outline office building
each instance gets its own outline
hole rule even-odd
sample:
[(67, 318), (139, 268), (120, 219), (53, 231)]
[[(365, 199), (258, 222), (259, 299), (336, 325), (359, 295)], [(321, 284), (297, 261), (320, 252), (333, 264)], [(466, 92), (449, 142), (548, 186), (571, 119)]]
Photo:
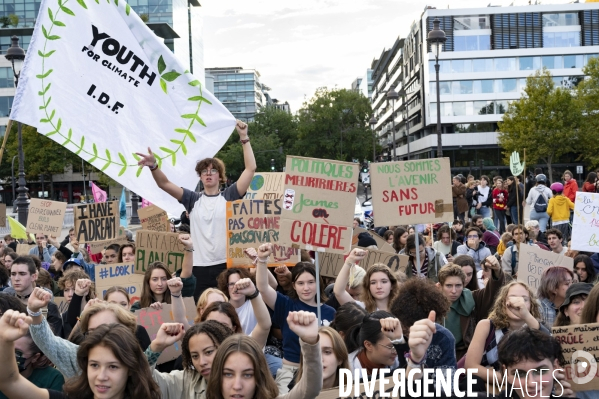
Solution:
[(363, 95), (369, 99), (371, 99), (372, 92), (373, 86), (372, 73), (372, 69), (367, 69), (365, 75), (357, 78), (352, 82), (351, 86), (351, 90), (354, 91), (359, 92)]
[[(556, 84), (565, 87), (574, 87), (583, 77), (582, 69), (590, 58), (599, 55), (599, 3), (570, 3), (559, 5), (538, 5), (460, 9), (425, 9), (421, 17), (412, 24), (403, 44), (404, 84), (408, 113), (407, 136), (396, 137), (398, 159), (407, 159), (408, 155), (413, 159), (435, 157), (437, 147), (436, 80), (433, 55), (430, 51), (426, 39), (436, 17), (440, 20), (440, 28), (445, 32), (447, 39), (440, 57), (440, 95), (443, 155), (450, 158), (453, 171), (468, 172), (471, 167), (496, 170), (507, 169), (497, 139), (498, 124), (507, 108), (509, 102), (520, 98), (526, 83), (526, 77), (544, 67), (550, 71)], [(376, 75), (373, 102), (374, 109), (382, 91), (390, 86), (391, 75), (386, 80)], [(385, 145), (388, 139), (388, 118), (380, 118), (376, 128), (379, 137)], [(397, 132), (403, 128), (396, 124)], [(389, 155), (388, 149), (382, 155)]]
[(214, 80), (214, 96), (238, 119), (247, 122), (253, 121), (254, 115), (263, 107), (269, 104), (272, 104), (272, 100), (267, 92), (271, 89), (260, 83), (260, 75), (257, 70), (249, 69), (244, 69), (240, 67), (228, 67), (226, 68), (206, 68), (206, 74), (211, 76), (209, 78)]

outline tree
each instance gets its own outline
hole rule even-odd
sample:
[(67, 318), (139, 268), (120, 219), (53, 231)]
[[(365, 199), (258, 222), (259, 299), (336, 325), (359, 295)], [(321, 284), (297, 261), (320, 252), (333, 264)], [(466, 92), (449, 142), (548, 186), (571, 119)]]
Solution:
[(583, 121), (581, 125), (580, 140), (580, 158), (585, 160), (588, 166), (595, 167), (599, 166), (599, 58), (594, 57), (589, 60), (583, 71), (587, 78), (577, 85), (577, 98), (581, 110)]
[(354, 91), (344, 89), (330, 90), (326, 88), (319, 88), (312, 99), (304, 103), (298, 114), (298, 135), (293, 150), (295, 154), (309, 157), (350, 161), (355, 158), (360, 159), (368, 158), (372, 153), (372, 133), (368, 125), (372, 110), (369, 100), (361, 94)]
[(541, 161), (547, 165), (549, 179), (552, 180), (552, 165), (553, 161), (563, 155), (574, 151), (578, 148), (581, 117), (580, 109), (577, 101), (570, 90), (555, 86), (551, 75), (545, 68), (527, 78), (525, 93), (521, 98), (510, 103), (507, 110), (499, 124), (498, 144), (503, 148), (506, 162), (513, 151), (522, 151), (525, 147), (527, 151), (527, 164), (534, 164)]

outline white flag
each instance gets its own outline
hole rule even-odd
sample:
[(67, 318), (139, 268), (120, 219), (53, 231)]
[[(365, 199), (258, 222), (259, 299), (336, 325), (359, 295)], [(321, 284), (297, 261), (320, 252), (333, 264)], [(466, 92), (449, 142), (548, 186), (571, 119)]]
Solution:
[(197, 160), (213, 156), (224, 144), (234, 129), (235, 120), (228, 110), (191, 75), (164, 44), (123, 0), (43, 0), (20, 79), (10, 118), (35, 127), (40, 134), (44, 134), (82, 157), (123, 185), (160, 207), (173, 213), (182, 212), (182, 206), (157, 187), (148, 168), (138, 169), (135, 152), (147, 153), (147, 148), (151, 146), (168, 178), (178, 186), (194, 189), (199, 179), (194, 169)]

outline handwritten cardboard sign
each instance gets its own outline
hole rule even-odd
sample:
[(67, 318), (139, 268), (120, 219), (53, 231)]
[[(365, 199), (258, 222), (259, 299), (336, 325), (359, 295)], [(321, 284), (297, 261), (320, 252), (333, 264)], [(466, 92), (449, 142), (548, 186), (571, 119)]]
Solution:
[(147, 266), (152, 263), (158, 261), (163, 262), (169, 271), (173, 273), (182, 267), (184, 252), (184, 245), (178, 241), (179, 233), (160, 232), (147, 230), (138, 230), (136, 234), (136, 264), (135, 273), (143, 274), (146, 270)]
[(2, 203), (0, 203), (0, 227), (6, 227), (6, 204)]
[(268, 200), (255, 199), (257, 200), (241, 200), (227, 203), (226, 213), (227, 217), (227, 267), (253, 267), (251, 260), (244, 253), (245, 248), (256, 248), (265, 243), (271, 243), (275, 245), (275, 249), (268, 262), (269, 266), (278, 266), (282, 265), (293, 266), (300, 260), (300, 249), (278, 246), (282, 199)]
[[(594, 390), (599, 390), (599, 369), (598, 365), (599, 357), (599, 324), (581, 324), (562, 327), (552, 327), (552, 335), (561, 343), (562, 351), (566, 363), (563, 368), (567, 379), (575, 392)], [(584, 353), (576, 352), (583, 351)]]
[(111, 201), (109, 202), (82, 204), (73, 208), (75, 225), (75, 233), (77, 238), (80, 243), (85, 242), (101, 241), (114, 239), (118, 237), (120, 222), (119, 201)]
[(128, 241), (125, 232), (125, 228), (121, 226), (119, 228), (119, 233), (117, 238), (111, 240), (97, 241), (88, 243), (88, 250), (90, 254), (96, 254), (100, 253), (107, 247), (113, 244), (123, 245), (129, 242)]
[(131, 264), (117, 263), (118, 264), (97, 265), (96, 270), (96, 277), (95, 282), (96, 294), (98, 298), (103, 298), (106, 290), (114, 286), (120, 286), (126, 289), (130, 297), (130, 304), (132, 304), (140, 299), (143, 283), (144, 274), (135, 274), (135, 265)]
[(59, 236), (61, 232), (67, 204), (66, 202), (61, 202), (32, 198), (30, 201), (27, 223), (27, 231), (33, 233), (39, 233), (47, 235)]
[(519, 257), (517, 274), (518, 276), (517, 280), (526, 283), (535, 293), (540, 285), (540, 281), (543, 273), (548, 267), (561, 266), (565, 267), (573, 272), (573, 259), (559, 254), (536, 247), (521, 245), (519, 251)]
[(265, 173), (256, 173), (253, 178), (247, 191), (244, 199), (269, 199), (271, 200), (283, 198), (285, 177), (285, 173), (275, 172), (267, 172)]
[(599, 194), (583, 192), (577, 192), (576, 196), (574, 212), (571, 245), (572, 249), (581, 251), (592, 252), (599, 252)]
[[(155, 310), (151, 308), (145, 308), (134, 312), (137, 319), (137, 324), (142, 325), (147, 331), (151, 340), (154, 340), (160, 327), (164, 323), (170, 323), (175, 322), (172, 311), (172, 305), (162, 303), (164, 304), (162, 310)], [(161, 364), (177, 358), (181, 353), (181, 343), (177, 342), (163, 351), (156, 364)], [(193, 297), (185, 297), (183, 300), (185, 305), (186, 315), (189, 325), (193, 325), (193, 321), (196, 316), (196, 308)]]
[(36, 245), (22, 244), (17, 244), (17, 247), (15, 253), (16, 251), (17, 255), (28, 255), (31, 249), (36, 247)]
[(352, 229), (357, 188), (358, 164), (327, 160), (288, 156), (286, 166), (285, 189), (282, 207), (280, 237), (280, 244), (289, 247), (342, 254), (347, 252), (351, 245)]
[(433, 223), (453, 220), (453, 208), (451, 184), (450, 163), (448, 158), (436, 158), (431, 159), (378, 163), (371, 164), (371, 170), (372, 202), (374, 211), (375, 225), (379, 226)]
[(67, 311), (69, 304), (66, 299), (65, 297), (54, 297), (53, 300), (54, 304), (56, 304), (61, 315), (66, 311)]
[(147, 230), (160, 231), (167, 232), (171, 232), (171, 225), (168, 216), (167, 212), (163, 210), (155, 205), (150, 206), (138, 209), (138, 214), (142, 225), (142, 229)]
[[(368, 254), (364, 260), (358, 263), (360, 266), (366, 270), (375, 264), (383, 264), (387, 266), (395, 273), (399, 271), (404, 273), (408, 263), (409, 258), (407, 255), (403, 255), (376, 250), (369, 249)], [(320, 268), (320, 275), (328, 277), (336, 277), (339, 273), (346, 259), (347, 255), (331, 253), (327, 252), (323, 254), (319, 254)]]
[(358, 227), (354, 228), (352, 241), (352, 245), (356, 246), (358, 242), (359, 238), (358, 237), (360, 233), (366, 232), (372, 236), (376, 242), (379, 251), (394, 253), (397, 253), (392, 246), (380, 236), (373, 231), (368, 231), (365, 229)]

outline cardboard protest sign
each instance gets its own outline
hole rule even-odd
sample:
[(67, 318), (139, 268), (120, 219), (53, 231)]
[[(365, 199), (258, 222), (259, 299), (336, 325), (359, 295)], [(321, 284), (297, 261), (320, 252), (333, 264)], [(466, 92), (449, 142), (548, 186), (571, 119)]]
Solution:
[(559, 254), (536, 247), (525, 245), (520, 245), (517, 275), (517, 280), (526, 283), (535, 294), (540, 285), (540, 281), (543, 273), (548, 267), (561, 266), (573, 271), (573, 259)]
[[(375, 264), (380, 263), (389, 267), (392, 272), (404, 272), (408, 264), (409, 257), (406, 255), (401, 255), (393, 253), (369, 249), (368, 254), (365, 259), (357, 264), (366, 270)], [(324, 252), (326, 253), (319, 255), (320, 267), (320, 275), (328, 277), (336, 277), (339, 273), (348, 255)]]
[(101, 253), (104, 249), (110, 245), (114, 244), (123, 245), (129, 242), (128, 241), (125, 233), (125, 229), (122, 225), (119, 228), (119, 233), (117, 238), (111, 240), (97, 241), (88, 243), (88, 252), (91, 254), (96, 254)]
[(64, 313), (68, 308), (69, 304), (66, 299), (65, 297), (54, 297), (53, 300), (54, 304), (56, 304), (58, 308), (60, 314)]
[[(163, 303), (162, 306), (163, 306), (162, 310), (155, 310), (151, 308), (145, 308), (134, 312), (137, 319), (137, 324), (142, 325), (147, 331), (151, 340), (154, 340), (160, 327), (164, 323), (170, 323), (175, 322), (172, 311), (172, 305)], [(179, 341), (163, 351), (158, 359), (157, 364), (161, 364), (177, 358), (181, 353), (181, 345)], [(193, 321), (196, 316), (196, 308), (193, 297), (184, 297), (183, 300), (185, 305), (186, 315), (189, 325), (193, 325)]]
[(361, 233), (365, 232), (369, 234), (373, 237), (377, 244), (378, 250), (385, 252), (396, 253), (393, 247), (380, 236), (373, 231), (368, 231), (365, 229), (358, 227), (354, 228), (353, 232), (352, 245), (356, 246), (358, 242), (359, 238), (358, 237)]
[(97, 265), (95, 283), (96, 294), (98, 298), (103, 298), (106, 290), (114, 286), (120, 286), (126, 289), (130, 297), (130, 304), (132, 304), (140, 299), (143, 283), (144, 274), (135, 274), (135, 265), (131, 264), (117, 263), (118, 264)]
[(280, 241), (281, 245), (323, 252), (346, 253), (351, 245), (352, 229), (357, 186), (358, 164), (337, 161), (288, 156), (286, 165), (285, 188), (281, 218)]
[(436, 158), (432, 159), (377, 163), (371, 164), (371, 170), (372, 202), (374, 211), (375, 225), (379, 226), (433, 223), (453, 220), (453, 204), (451, 184), (450, 163), (448, 158)]
[(293, 266), (300, 260), (300, 251), (295, 248), (278, 246), (282, 200), (278, 199), (270, 200), (258, 200), (241, 200), (227, 203), (226, 213), (227, 217), (227, 267), (253, 267), (253, 263), (244, 253), (245, 248), (256, 248), (265, 243), (273, 243), (275, 248), (268, 263), (269, 266), (278, 266), (282, 265)]
[(36, 247), (36, 245), (22, 244), (17, 244), (17, 247), (15, 253), (16, 251), (17, 255), (28, 255), (31, 249)]
[(6, 227), (6, 204), (2, 203), (0, 203), (0, 227)]
[[(157, 188), (148, 168), (139, 168), (137, 152), (145, 152), (150, 144), (162, 170), (176, 186), (194, 189), (199, 179), (194, 170), (197, 160), (215, 156), (234, 130), (235, 118), (203, 85), (203, 68), (200, 61), (175, 55), (125, 1), (101, 1), (80, 0), (65, 7), (65, 0), (42, 0), (36, 13), (36, 22), (21, 73), (11, 112), (11, 119), (36, 127), (37, 131), (78, 155), (131, 191), (176, 214), (185, 208), (167, 193)], [(194, 77), (188, 70), (200, 71), (201, 79)], [(132, 126), (144, 134), (132, 134)], [(110, 125), (110, 134), (105, 130)]]
[(147, 207), (138, 209), (138, 214), (142, 225), (142, 229), (147, 230), (160, 231), (167, 232), (171, 232), (171, 225), (168, 216), (167, 212), (158, 207), (153, 205)]
[(576, 198), (574, 212), (571, 242), (571, 248), (575, 250), (590, 252), (599, 252), (599, 194), (584, 192), (576, 192)]
[(33, 233), (41, 233), (47, 235), (59, 236), (61, 232), (67, 204), (66, 202), (61, 202), (32, 198), (30, 201), (27, 223), (27, 231)]
[(244, 199), (282, 199), (283, 197), (285, 177), (285, 173), (275, 172), (267, 172), (263, 173), (256, 173), (253, 178), (247, 191)]
[(599, 324), (580, 324), (568, 326), (552, 328), (552, 335), (561, 343), (562, 351), (565, 359), (564, 372), (567, 380), (571, 385), (573, 390), (576, 392), (595, 390), (599, 390), (599, 370), (597, 362), (599, 361)]
[(108, 202), (84, 204), (73, 207), (75, 227), (75, 235), (80, 243), (109, 240), (117, 238), (120, 224), (119, 201), (112, 201)]
[(138, 230), (136, 234), (136, 262), (135, 273), (143, 274), (146, 270), (146, 267), (153, 262), (158, 261), (163, 262), (170, 272), (173, 273), (182, 267), (184, 252), (184, 245), (179, 242), (179, 233), (171, 233), (146, 230)]

